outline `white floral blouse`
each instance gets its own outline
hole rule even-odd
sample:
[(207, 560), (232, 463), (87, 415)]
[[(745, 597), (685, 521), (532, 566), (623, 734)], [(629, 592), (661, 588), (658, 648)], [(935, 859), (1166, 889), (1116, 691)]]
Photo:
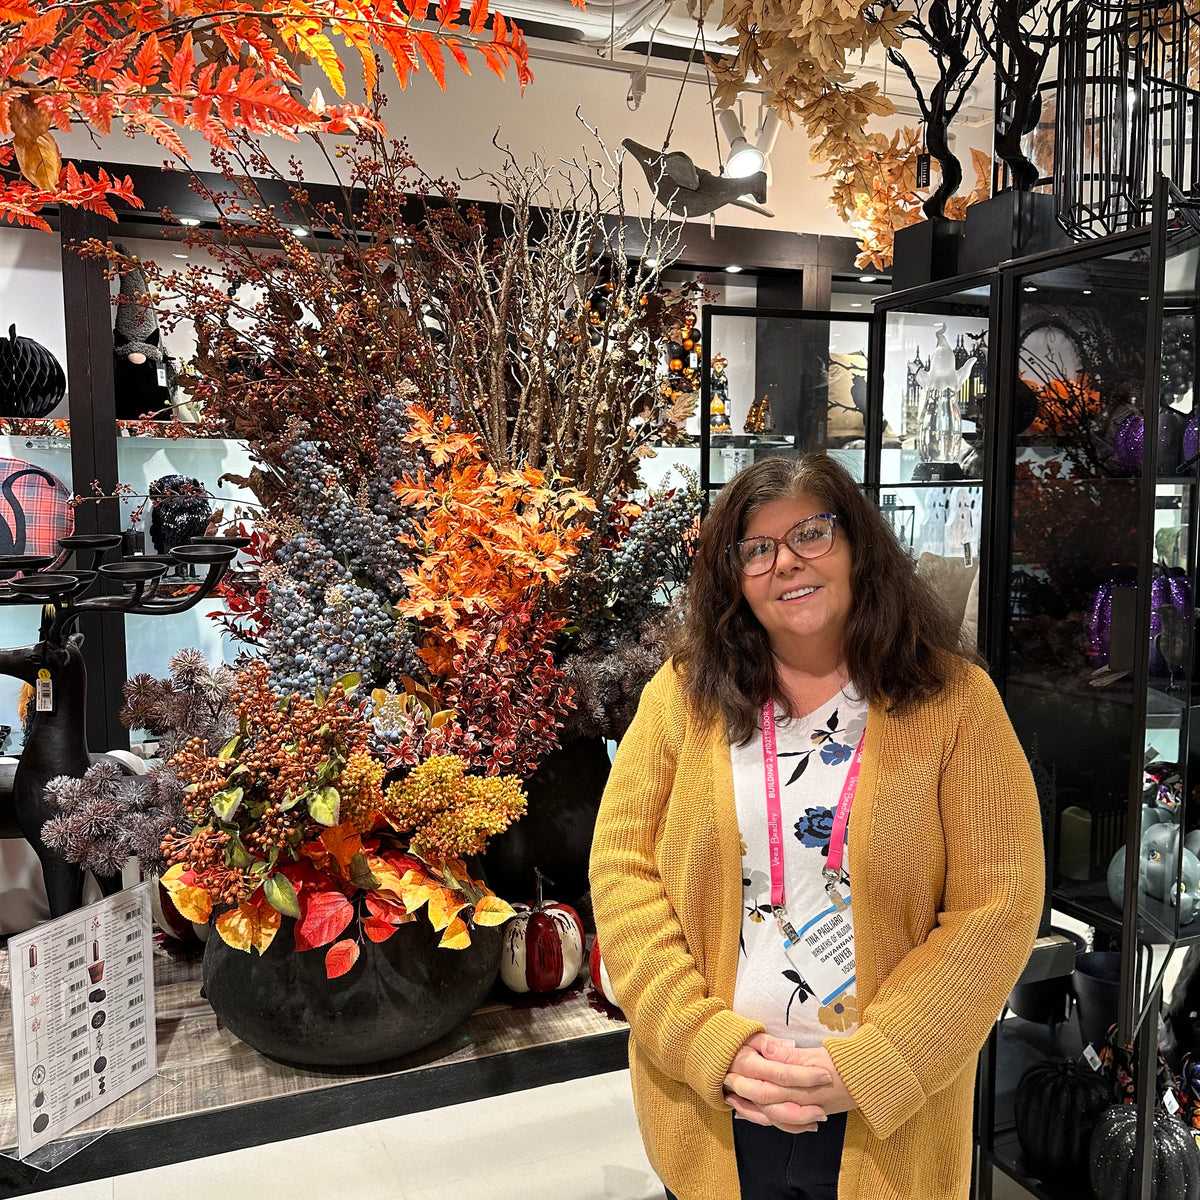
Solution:
[[(770, 1034), (809, 1047), (819, 1045), (826, 1037), (850, 1034), (858, 1026), (853, 988), (823, 1007), (784, 953), (781, 935), (772, 912), (761, 728), (746, 746), (731, 746), (735, 798), (742, 841), (744, 916), (733, 1010), (762, 1023)], [(868, 706), (847, 689), (814, 713), (796, 720), (777, 718), (777, 740), (783, 821), (785, 905), (796, 926), (828, 905), (822, 870), (828, 852), (833, 816), (857, 746), (866, 726)]]

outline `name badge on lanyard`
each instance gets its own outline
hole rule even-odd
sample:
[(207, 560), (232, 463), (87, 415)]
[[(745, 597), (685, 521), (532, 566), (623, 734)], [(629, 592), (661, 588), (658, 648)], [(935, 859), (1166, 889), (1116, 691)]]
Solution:
[(855, 976), (851, 899), (841, 877), (849, 815), (860, 770), (864, 734), (856, 749), (835, 813), (826, 863), (823, 872), (829, 904), (804, 920), (798, 930), (788, 915), (784, 898), (783, 837), (774, 709), (772, 702), (762, 708), (764, 761), (767, 807), (772, 909), (783, 938), (785, 954), (824, 1006), (852, 986)]

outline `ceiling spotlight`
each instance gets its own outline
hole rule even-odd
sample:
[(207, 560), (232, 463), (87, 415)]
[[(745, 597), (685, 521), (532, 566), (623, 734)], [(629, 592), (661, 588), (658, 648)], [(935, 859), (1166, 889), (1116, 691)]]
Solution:
[(291, 233), (298, 238), (309, 236), (309, 230), (303, 226), (297, 225), (292, 227)]
[(630, 75), (630, 83), (627, 95), (627, 107), (632, 111), (636, 111), (645, 95), (647, 84), (647, 69), (644, 67), (633, 70)]
[(850, 307), (853, 308), (859, 308), (863, 307), (862, 302), (851, 302)]
[(1025, 286), (1023, 290), (1027, 293), (1035, 293), (1038, 289), (1034, 286)]
[(657, 268), (658, 262), (657, 258), (652, 257), (645, 260), (645, 266), (649, 269)]
[(181, 225), (192, 227), (199, 226), (201, 222), (200, 218), (190, 217), (179, 217), (178, 220)]
[(1090, 289), (1084, 289), (1082, 292), (1083, 295), (1090, 295), (1092, 294), (1092, 290)]
[(1149, 299), (1148, 295), (1143, 295), (1139, 297), (1139, 301), (1145, 302)]
[(877, 281), (877, 276), (873, 275), (864, 275), (860, 276), (860, 283), (872, 283)]
[(181, 259), (186, 260), (188, 257), (188, 255), (184, 253), (173, 253), (173, 257), (177, 259)]
[(736, 264), (728, 264), (725, 269), (726, 272), (736, 274), (742, 272), (744, 268), (740, 265)]
[(773, 108), (767, 112), (763, 125), (756, 133), (755, 142), (751, 144), (736, 113), (731, 109), (721, 109), (717, 116), (730, 144), (730, 152), (725, 165), (726, 176), (733, 178), (745, 178), (765, 169), (767, 159), (777, 138), (780, 126), (779, 114)]

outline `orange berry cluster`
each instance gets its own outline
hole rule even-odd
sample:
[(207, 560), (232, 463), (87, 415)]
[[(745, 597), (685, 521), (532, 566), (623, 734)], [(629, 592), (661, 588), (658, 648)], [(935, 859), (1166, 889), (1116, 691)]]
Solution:
[(168, 833), (162, 843), (163, 854), (169, 866), (182, 863), (195, 874), (195, 886), (203, 888), (208, 894), (214, 906), (235, 905), (248, 896), (257, 885), (248, 883), (242, 871), (229, 866), (226, 862), (229, 836), (224, 830), (209, 828), (198, 828), (187, 834)]
[(169, 763), (185, 783), (193, 785), (188, 811), (197, 828), (192, 837), (172, 846), (173, 862), (182, 862), (211, 880), (222, 896), (249, 894), (262, 879), (226, 864), (228, 835), (216, 828), (212, 802), (219, 792), (240, 787), (243, 799), (231, 819), (241, 844), (254, 860), (269, 859), (273, 850), (293, 859), (302, 844), (320, 835), (322, 827), (311, 817), (306, 800), (319, 786), (336, 786), (365, 821), (382, 803), (382, 768), (369, 754), (370, 727), (359, 704), (348, 701), (343, 688), (336, 684), (322, 700), (294, 695), (281, 699), (269, 686), (267, 665), (258, 660), (241, 672), (231, 699), (246, 731), (227, 760), (219, 757), (211, 746), (196, 739), (188, 743)]

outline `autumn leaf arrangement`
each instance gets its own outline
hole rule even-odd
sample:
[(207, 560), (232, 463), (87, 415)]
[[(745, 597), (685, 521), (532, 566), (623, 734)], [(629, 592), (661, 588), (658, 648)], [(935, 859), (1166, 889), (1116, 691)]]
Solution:
[[(112, 217), (111, 197), (141, 207), (129, 178), (85, 174), (63, 159), (54, 134), (77, 128), (105, 136), (115, 128), (152, 137), (173, 156), (189, 159), (182, 131), (197, 131), (213, 146), (231, 149), (238, 134), (275, 135), (295, 142), (303, 134), (335, 134), (375, 123), (379, 59), (387, 59), (403, 89), (415, 72), (426, 68), (444, 90), (448, 57), (469, 75), (468, 49), (479, 53), (489, 69), (502, 78), (512, 69), (522, 89), (532, 78), (523, 33), (483, 0), (473, 0), (465, 12), (460, 0), (400, 0), (302, 0), (272, 9), (248, 0), (230, 0), (218, 7), (200, 0), (88, 0), (67, 5), (45, 5), (26, 0), (0, 2), (0, 218), (49, 230), (41, 210), (56, 205), (83, 207)], [(368, 104), (346, 103), (346, 69), (337, 44), (358, 60)], [(314, 65), (342, 103), (327, 104), (319, 87), (305, 100), (301, 92), (301, 70)]]
[(525, 811), (525, 796), (513, 775), (471, 776), (455, 755), (433, 755), (385, 787), (385, 766), (372, 752), (371, 700), (355, 698), (360, 681), (350, 675), (312, 697), (278, 693), (270, 687), (266, 665), (255, 661), (240, 671), (232, 698), (239, 731), (219, 749), (197, 738), (178, 751), (167, 764), (186, 785), (187, 818), (162, 841), (168, 868), (161, 879), (183, 916), (196, 922), (212, 921), (217, 934), (234, 949), (261, 954), (271, 946), (285, 916), (293, 919), (296, 951), (324, 950), (327, 977), (334, 979), (352, 970), (365, 944), (387, 942), (403, 924), (426, 919), (440, 935), (439, 948), (466, 949), (476, 928), (499, 925), (513, 910), (471, 875), (463, 859), (482, 852), (489, 836), (504, 830)]

